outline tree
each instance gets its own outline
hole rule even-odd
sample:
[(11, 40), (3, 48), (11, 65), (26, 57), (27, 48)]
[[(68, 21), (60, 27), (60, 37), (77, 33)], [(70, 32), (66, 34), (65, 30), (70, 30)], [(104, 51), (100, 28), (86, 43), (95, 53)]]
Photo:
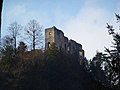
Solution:
[(34, 52), (37, 46), (40, 47), (42, 43), (43, 39), (42, 30), (42, 26), (40, 26), (38, 22), (35, 20), (30, 20), (30, 22), (26, 25), (25, 30), (28, 38), (26, 39), (30, 41), (27, 41), (32, 44), (32, 48)]
[[(111, 87), (116, 87), (120, 88), (120, 35), (117, 31), (116, 33), (115, 30), (111, 24), (110, 26), (107, 22), (107, 27), (109, 35), (111, 35), (113, 38), (113, 42), (114, 40), (113, 44), (112, 48), (114, 48), (110, 50), (110, 49), (105, 47), (106, 54), (103, 55), (104, 59), (102, 60), (106, 63), (105, 68), (105, 70), (107, 78), (111, 85)], [(119, 14), (115, 14), (117, 21), (117, 23), (120, 23), (120, 18)], [(120, 27), (119, 25), (119, 29), (120, 31)]]
[(18, 48), (18, 52), (20, 57), (23, 55), (27, 48), (27, 44), (26, 46), (25, 44), (22, 40), (19, 44)]
[(45, 51), (45, 54), (47, 58), (53, 58), (57, 56), (59, 52), (56, 46), (55, 47), (55, 43), (52, 43), (50, 47)]
[(99, 52), (97, 52), (95, 56), (96, 57), (93, 57), (92, 61), (90, 63), (90, 70), (91, 74), (95, 80), (96, 81), (102, 84), (107, 85), (108, 83), (106, 79), (106, 77), (104, 71), (104, 67), (103, 63), (104, 65), (103, 58), (103, 53)]
[(2, 40), (2, 47), (11, 46), (13, 46), (13, 38), (8, 35), (7, 35), (3, 37)]
[(25, 44), (22, 40), (19, 44), (18, 49), (18, 51), (23, 52), (25, 52), (27, 48), (27, 44), (26, 46)]
[(2, 47), (0, 49), (0, 53), (2, 57), (1, 58), (2, 61), (4, 62), (8, 62), (12, 60), (13, 56), (13, 39), (11, 37), (7, 36), (6, 36), (2, 39), (3, 43), (2, 41)]
[(17, 42), (17, 38), (20, 33), (19, 33), (21, 29), (22, 31), (22, 26), (16, 22), (14, 22), (10, 24), (8, 28), (8, 29), (10, 32), (10, 34), (13, 40), (14, 46), (14, 53), (16, 56), (16, 50)]
[[(106, 27), (108, 30), (109, 36), (110, 34), (113, 38), (113, 43), (112, 41), (113, 46), (111, 46), (112, 48), (110, 49), (105, 47), (105, 52), (107, 53), (97, 53), (97, 54), (93, 59), (91, 62), (91, 65), (90, 70), (92, 71), (92, 75), (93, 73), (96, 78), (97, 74), (101, 76), (99, 72), (97, 71), (101, 71), (101, 66), (100, 68), (101, 64), (104, 72), (103, 75), (103, 77), (105, 76), (104, 80), (102, 80), (102, 78), (98, 78), (98, 79), (103, 81), (105, 80), (106, 84), (105, 82), (104, 84), (112, 88), (115, 88), (120, 89), (120, 33), (114, 31), (116, 30), (114, 29), (113, 25), (109, 25), (107, 22), (107, 27)], [(118, 24), (119, 22), (119, 31), (120, 29), (120, 16), (119, 14), (115, 14), (115, 15), (117, 22)]]

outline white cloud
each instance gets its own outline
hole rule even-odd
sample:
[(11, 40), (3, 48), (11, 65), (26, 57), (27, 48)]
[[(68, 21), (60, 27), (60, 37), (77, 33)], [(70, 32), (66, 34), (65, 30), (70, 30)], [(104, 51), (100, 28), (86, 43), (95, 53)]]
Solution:
[(109, 47), (111, 44), (111, 39), (108, 34), (107, 31), (106, 26), (105, 28), (106, 23), (108, 20), (107, 16), (109, 17), (107, 12), (101, 9), (92, 8), (88, 7), (83, 7), (85, 8), (81, 9), (79, 13), (66, 23), (64, 27), (65, 32), (65, 36), (66, 35), (70, 38), (74, 39), (75, 40), (83, 45), (83, 50), (84, 48), (85, 52), (87, 58), (91, 58), (95, 55), (96, 51), (96, 50), (103, 51), (104, 51), (104, 46)]

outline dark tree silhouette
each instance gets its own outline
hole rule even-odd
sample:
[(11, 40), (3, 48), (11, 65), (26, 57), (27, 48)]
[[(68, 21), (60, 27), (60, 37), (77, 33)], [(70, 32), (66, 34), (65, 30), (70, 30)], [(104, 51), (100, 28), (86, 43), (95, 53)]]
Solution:
[[(113, 43), (112, 41), (113, 46), (111, 46), (112, 48), (110, 49), (105, 47), (105, 52), (107, 53), (97, 53), (96, 55), (91, 62), (90, 71), (92, 75), (94, 78), (95, 79), (100, 82), (106, 86), (111, 87), (109, 88), (114, 88), (119, 90), (120, 88), (120, 33), (115, 31), (114, 27), (112, 27), (114, 26), (107, 23), (106, 29), (107, 28), (108, 30), (109, 36), (110, 34), (113, 38)], [(119, 31), (120, 29), (120, 16), (119, 14), (115, 14), (115, 15), (117, 22), (118, 24), (119, 22)], [(102, 69), (103, 67), (103, 70), (100, 69)], [(102, 68), (101, 67), (102, 65)]]
[[(115, 30), (112, 25), (107, 24), (107, 28), (110, 35), (112, 35), (114, 42), (113, 43), (113, 47), (112, 45), (113, 49), (111, 50), (107, 48), (105, 48), (107, 53), (108, 53), (106, 56), (109, 68), (108, 67), (110, 75), (108, 75), (110, 79), (110, 81), (113, 87), (114, 86), (118, 86), (120, 89), (120, 35), (117, 31), (116, 33)], [(118, 23), (120, 24), (120, 18), (119, 14), (115, 14), (117, 22)], [(120, 27), (119, 25), (119, 29), (120, 31)]]
[(13, 54), (13, 39), (11, 37), (7, 36), (5, 36), (4, 38), (3, 36), (2, 43), (2, 48), (1, 46), (0, 51), (2, 58), (2, 60), (7, 61), (8, 61), (12, 60)]
[(18, 49), (18, 53), (21, 58), (27, 49), (27, 46), (22, 40), (19, 44)]
[[(99, 59), (101, 60), (103, 61), (101, 62), (105, 63), (104, 65), (104, 70), (105, 68), (104, 72), (106, 77), (106, 80), (111, 88), (119, 88), (120, 90), (120, 35), (117, 31), (116, 33), (115, 30), (113, 26), (114, 25), (111, 25), (107, 23), (106, 29), (107, 28), (108, 30), (109, 36), (110, 34), (113, 38), (113, 42), (112, 42), (113, 44), (112, 49), (106, 48), (105, 46), (105, 51), (106, 53), (101, 55), (103, 56)], [(119, 22), (120, 24), (120, 18), (119, 14), (115, 14), (115, 16), (118, 24)], [(120, 25), (119, 28), (120, 30)]]

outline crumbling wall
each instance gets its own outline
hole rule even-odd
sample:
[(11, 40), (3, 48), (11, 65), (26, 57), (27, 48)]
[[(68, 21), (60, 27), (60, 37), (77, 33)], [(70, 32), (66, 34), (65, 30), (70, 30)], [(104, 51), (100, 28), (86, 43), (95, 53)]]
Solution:
[(82, 56), (83, 58), (84, 56), (84, 50), (82, 49), (82, 45), (71, 39), (70, 40), (66, 37), (65, 37), (63, 32), (55, 27), (54, 25), (53, 27), (45, 29), (45, 49), (48, 49), (52, 43), (55, 43), (55, 47), (56, 46), (58, 50), (63, 51), (63, 52), (72, 54), (75, 53)]

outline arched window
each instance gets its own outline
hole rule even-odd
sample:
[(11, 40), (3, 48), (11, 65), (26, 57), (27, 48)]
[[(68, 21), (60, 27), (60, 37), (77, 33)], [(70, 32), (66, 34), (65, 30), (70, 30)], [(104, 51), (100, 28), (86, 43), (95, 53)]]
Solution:
[(49, 41), (48, 44), (48, 48), (51, 46)]
[(51, 34), (51, 32), (49, 32), (49, 37)]

